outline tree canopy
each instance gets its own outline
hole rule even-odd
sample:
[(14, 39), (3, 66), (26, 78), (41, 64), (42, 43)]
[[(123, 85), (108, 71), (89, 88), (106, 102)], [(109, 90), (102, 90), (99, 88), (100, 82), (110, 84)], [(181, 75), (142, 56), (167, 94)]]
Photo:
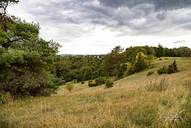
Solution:
[[(19, 96), (31, 95), (34, 96), (38, 95), (47, 94), (55, 89), (56, 89), (56, 79), (53, 73), (53, 64), (56, 58), (56, 54), (58, 49), (58, 44), (52, 41), (45, 41), (39, 37), (39, 25), (32, 23), (28, 23), (19, 19), (14, 17), (10, 17), (6, 15), (6, 21), (2, 17), (0, 20), (1, 25), (0, 26), (0, 73), (0, 91), (3, 91), (11, 93), (11, 95), (16, 97)], [(0, 8), (5, 8), (11, 3), (17, 3), (17, 0), (4, 0), (0, 2)]]

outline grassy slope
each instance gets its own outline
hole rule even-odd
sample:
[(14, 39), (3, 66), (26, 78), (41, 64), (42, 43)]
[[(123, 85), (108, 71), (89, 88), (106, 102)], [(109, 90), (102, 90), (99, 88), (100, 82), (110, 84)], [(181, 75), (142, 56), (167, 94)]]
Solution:
[[(93, 88), (88, 88), (87, 83), (83, 85), (77, 84), (72, 93), (70, 93), (62, 87), (58, 90), (58, 94), (50, 97), (33, 98), (14, 102), (0, 107), (0, 127), (8, 127), (12, 128), (16, 127), (23, 128), (21, 127), (32, 128), (80, 128), (124, 128), (128, 127), (133, 128), (144, 128), (151, 127), (155, 128), (160, 127), (160, 128), (165, 127), (180, 128), (180, 123), (184, 127), (181, 121), (175, 119), (181, 115), (187, 95), (187, 90), (182, 86), (186, 80), (189, 80), (191, 75), (191, 58), (176, 58), (180, 72), (175, 74), (158, 76), (157, 74), (148, 77), (146, 75), (148, 71), (156, 71), (159, 67), (172, 62), (173, 58), (167, 58), (162, 60), (158, 60), (153, 63), (155, 68), (132, 75), (116, 82), (114, 87), (110, 89), (106, 89), (102, 86)], [(166, 91), (160, 92), (152, 91), (154, 92), (147, 91), (143, 88), (151, 81), (159, 81), (164, 78), (165, 78), (169, 86)]]

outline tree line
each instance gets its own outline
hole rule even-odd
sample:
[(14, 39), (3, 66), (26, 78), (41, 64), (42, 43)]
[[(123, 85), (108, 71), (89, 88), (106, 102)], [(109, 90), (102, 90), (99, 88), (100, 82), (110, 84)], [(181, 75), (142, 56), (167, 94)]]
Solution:
[(91, 80), (101, 77), (112, 77), (115, 79), (119, 79), (132, 74), (143, 70), (147, 68), (151, 67), (152, 60), (155, 58), (166, 57), (191, 57), (191, 49), (187, 47), (173, 48), (166, 48), (159, 44), (157, 47), (143, 46), (128, 47), (127, 49), (124, 49), (119, 46), (117, 46), (109, 53), (105, 55), (89, 56), (59, 56), (55, 65), (57, 77), (58, 77), (64, 81), (62, 82), (67, 82), (69, 81), (76, 80), (77, 82)]

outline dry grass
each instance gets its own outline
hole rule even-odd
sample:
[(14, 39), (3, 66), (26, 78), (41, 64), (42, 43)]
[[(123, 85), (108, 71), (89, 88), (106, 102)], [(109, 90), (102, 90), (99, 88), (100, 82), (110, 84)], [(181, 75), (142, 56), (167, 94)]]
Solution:
[[(171, 63), (172, 59), (168, 58), (163, 59), (165, 60), (153, 62), (156, 68), (136, 74), (115, 82), (114, 87), (106, 90), (103, 86), (100, 87), (88, 88), (87, 83), (83, 85), (77, 84), (71, 93), (63, 87), (58, 90), (58, 94), (50, 97), (41, 97), (15, 101), (0, 107), (0, 128), (72, 128), (142, 128), (189, 128), (189, 124), (186, 124), (189, 119), (190, 113), (184, 107), (187, 102), (188, 90), (183, 86), (184, 80), (189, 80), (191, 73), (191, 58), (184, 59), (178, 58), (178, 65), (182, 71), (175, 74), (158, 76), (157, 74), (147, 77), (147, 72), (151, 70), (155, 70), (164, 64)], [(145, 86), (149, 83), (147, 82), (155, 79), (159, 80), (164, 78), (167, 80), (169, 84), (167, 89), (163, 91), (149, 91), (145, 90)]]

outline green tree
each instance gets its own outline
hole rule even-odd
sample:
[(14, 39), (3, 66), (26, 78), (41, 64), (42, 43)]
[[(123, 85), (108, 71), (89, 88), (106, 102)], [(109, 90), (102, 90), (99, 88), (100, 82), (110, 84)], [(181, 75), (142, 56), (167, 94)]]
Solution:
[(118, 66), (116, 70), (118, 71), (116, 71), (117, 77), (118, 78), (123, 78), (124, 74), (127, 69), (127, 64), (122, 64)]
[(81, 74), (81, 78), (79, 78), (83, 81), (91, 79), (92, 77), (93, 70), (92, 69), (90, 66), (85, 66), (87, 67), (82, 67), (80, 72)]
[(144, 53), (140, 52), (138, 54), (137, 52), (136, 58), (134, 62), (129, 64), (128, 67), (128, 74), (133, 74), (133, 73), (141, 71), (149, 67), (151, 63), (150, 61), (152, 61), (150, 57), (146, 56)]
[(148, 54), (150, 54), (152, 53), (149, 53), (150, 51), (148, 49), (150, 49), (148, 47), (147, 49), (146, 51), (146, 48), (142, 47), (138, 46), (134, 47), (130, 47), (126, 49), (125, 53), (127, 61), (133, 63), (135, 61), (137, 54), (137, 53), (141, 52), (145, 54), (147, 54), (147, 51), (148, 50), (148, 52)]
[(107, 75), (112, 76), (116, 76), (117, 74), (116, 75), (117, 71), (116, 73), (118, 67), (123, 63), (125, 62), (125, 58), (123, 57), (125, 57), (123, 53), (121, 52), (123, 51), (121, 47), (119, 46), (118, 46), (114, 48), (111, 53), (107, 54), (104, 58), (104, 62), (102, 63), (104, 63), (104, 67), (105, 71), (107, 74)]
[[(8, 20), (2, 22), (3, 19), (0, 19), (3, 24), (0, 28), (0, 73), (1, 71), (0, 78), (0, 82), (1, 84), (0, 91), (9, 92), (14, 96), (32, 95), (33, 96), (45, 94), (48, 94), (53, 91), (57, 87), (56, 83), (56, 79), (53, 73), (53, 64), (56, 58), (56, 54), (58, 50), (59, 45), (52, 41), (46, 41), (40, 38), (39, 37), (39, 24), (28, 23), (16, 18), (6, 16)], [(13, 1), (9, 0), (7, 1), (5, 0), (0, 2), (1, 7), (7, 6), (11, 3), (17, 3), (17, 1)]]
[(3, 10), (3, 12), (1, 12), (5, 15), (4, 16), (6, 15), (6, 11), (9, 4), (14, 4), (19, 2), (19, 0), (1, 0), (0, 3), (0, 8), (4, 9)]
[(10, 4), (14, 4), (19, 2), (19, 0), (1, 0), (0, 3), (0, 11), (1, 9), (0, 16), (0, 25), (1, 29), (4, 29), (2, 30), (7, 31), (7, 21), (11, 20), (10, 19), (7, 15), (7, 8)]
[(146, 61), (145, 61), (147, 56), (145, 55), (143, 54), (145, 53), (140, 52), (138, 53), (137, 54), (135, 62), (135, 68), (136, 72), (143, 70), (146, 68), (147, 68), (147, 64)]
[(163, 46), (159, 44), (156, 52), (156, 56), (159, 57), (159, 58), (164, 56), (165, 52)]

